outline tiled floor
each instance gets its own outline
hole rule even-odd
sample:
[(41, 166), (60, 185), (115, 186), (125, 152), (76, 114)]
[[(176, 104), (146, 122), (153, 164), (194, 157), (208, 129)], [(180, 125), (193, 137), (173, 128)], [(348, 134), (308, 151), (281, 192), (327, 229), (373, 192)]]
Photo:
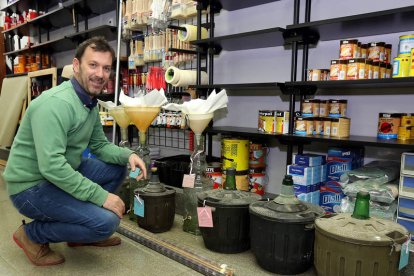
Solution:
[[(13, 241), (11, 237), (13, 233), (21, 223), (22, 216), (15, 210), (7, 196), (3, 179), (1, 178), (2, 169), (0, 165), (0, 276), (29, 275), (87, 275), (158, 275), (169, 276), (178, 275), (188, 276), (201, 274), (184, 265), (171, 259), (128, 238), (118, 234), (122, 239), (122, 245), (110, 248), (97, 248), (93, 247), (69, 248), (63, 243), (50, 245), (52, 248), (62, 253), (66, 259), (65, 264), (49, 267), (36, 267), (29, 262), (23, 252)], [(204, 246), (202, 238), (185, 233), (181, 229), (182, 217), (177, 215), (172, 230), (157, 235), (162, 238), (191, 249), (201, 255), (217, 263), (226, 264), (235, 270), (235, 275), (247, 276), (256, 275), (274, 275), (264, 270), (258, 266), (251, 251), (235, 254), (220, 254), (207, 250)], [(401, 275), (410, 275), (414, 265), (411, 259), (409, 270), (405, 270)], [(301, 276), (312, 276), (316, 275), (314, 268), (312, 268)], [(126, 218), (123, 223), (134, 227), (138, 226)]]

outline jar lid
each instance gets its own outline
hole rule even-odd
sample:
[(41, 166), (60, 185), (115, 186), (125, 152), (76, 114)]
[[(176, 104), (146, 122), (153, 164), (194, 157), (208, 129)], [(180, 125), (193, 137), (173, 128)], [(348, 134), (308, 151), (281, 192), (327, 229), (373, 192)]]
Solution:
[(391, 245), (395, 243), (401, 244), (407, 240), (408, 236), (408, 231), (402, 226), (392, 221), (372, 217), (366, 220), (352, 218), (350, 213), (342, 213), (340, 214), (333, 214), (318, 218), (315, 222), (316, 230), (321, 232), (326, 235), (339, 240), (366, 245)]
[(318, 217), (323, 215), (324, 213), (323, 209), (319, 206), (304, 202), (298, 200), (296, 203), (288, 204), (281, 204), (274, 201), (261, 201), (253, 203), (249, 206), (249, 212), (269, 220), (288, 223), (307, 223), (312, 222)]
[(340, 44), (357, 44), (358, 42), (358, 40), (356, 39), (351, 39), (349, 40), (340, 40)]
[(373, 47), (380, 46), (384, 47), (385, 46), (385, 42), (371, 42), (370, 44), (369, 42), (369, 47)]
[(257, 194), (249, 192), (237, 190), (229, 190), (215, 189), (201, 192), (197, 195), (199, 203), (204, 204), (208, 206), (214, 207), (218, 207), (222, 206), (225, 207), (229, 207), (246, 206), (261, 199), (261, 196)]
[(138, 188), (134, 190), (134, 194), (137, 195), (154, 197), (158, 197), (170, 195), (175, 193), (176, 191), (172, 188), (166, 187), (162, 184), (156, 185), (147, 184), (146, 186), (142, 188)]

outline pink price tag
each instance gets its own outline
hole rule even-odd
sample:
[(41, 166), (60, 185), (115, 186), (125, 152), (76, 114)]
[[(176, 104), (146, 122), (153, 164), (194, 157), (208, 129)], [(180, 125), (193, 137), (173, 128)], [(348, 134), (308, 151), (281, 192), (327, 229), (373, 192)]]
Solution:
[(212, 210), (211, 208), (207, 206), (208, 207), (197, 207), (197, 211), (198, 217), (199, 227), (208, 227), (212, 228), (213, 227)]
[(195, 174), (184, 174), (183, 183), (182, 182), (182, 187), (190, 188), (194, 188)]

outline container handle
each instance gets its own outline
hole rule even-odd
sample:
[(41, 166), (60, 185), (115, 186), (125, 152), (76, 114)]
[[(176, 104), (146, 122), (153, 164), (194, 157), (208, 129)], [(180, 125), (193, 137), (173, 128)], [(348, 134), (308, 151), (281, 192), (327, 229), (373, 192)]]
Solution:
[(315, 229), (315, 225), (313, 224), (307, 224), (306, 226), (305, 224), (304, 230), (307, 231), (311, 231)]

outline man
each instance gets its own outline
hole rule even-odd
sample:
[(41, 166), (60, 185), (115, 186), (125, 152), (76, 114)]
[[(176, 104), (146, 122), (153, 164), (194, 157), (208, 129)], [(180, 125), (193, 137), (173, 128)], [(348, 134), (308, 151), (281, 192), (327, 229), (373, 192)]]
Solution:
[[(91, 245), (100, 246), (110, 246), (120, 244), (120, 238), (112, 236), (119, 224), (125, 209), (124, 203), (114, 192), (124, 180), (127, 171), (126, 165), (129, 161), (132, 171), (139, 167), (142, 171), (141, 177), (146, 177), (145, 163), (131, 150), (119, 147), (107, 141), (100, 122), (96, 96), (100, 94), (109, 78), (114, 57), (114, 52), (110, 45), (102, 38), (95, 37), (87, 40), (80, 44), (73, 60), (74, 78), (43, 93), (31, 103), (22, 121), (18, 132), (14, 140), (4, 175), (11, 200), (20, 213), (34, 220), (30, 223), (21, 225), (13, 236), (14, 241), (21, 247), (31, 262), (36, 265), (43, 266), (59, 264), (64, 262), (64, 256), (49, 249), (49, 243), (67, 242), (69, 246)], [(98, 159), (82, 159), (82, 152), (88, 147)]]

